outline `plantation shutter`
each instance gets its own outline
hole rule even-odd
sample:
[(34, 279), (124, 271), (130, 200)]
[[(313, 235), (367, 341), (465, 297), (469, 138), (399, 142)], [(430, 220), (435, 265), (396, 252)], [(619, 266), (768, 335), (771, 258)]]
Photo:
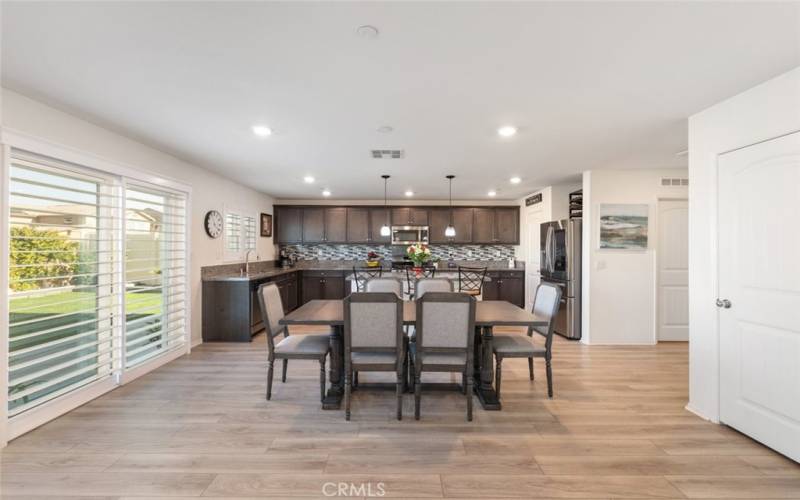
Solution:
[(187, 284), (186, 195), (141, 184), (128, 183), (125, 190), (125, 319), (126, 323), (125, 344), (125, 367), (131, 368), (159, 355), (185, 346), (187, 339)]
[(116, 256), (120, 249), (119, 190), (113, 179), (76, 166), (13, 149), (9, 169), (10, 244), (9, 281), (9, 379), (8, 412), (12, 416), (90, 383), (113, 376), (118, 364), (119, 329), (114, 319), (121, 300), (116, 292), (122, 280)]

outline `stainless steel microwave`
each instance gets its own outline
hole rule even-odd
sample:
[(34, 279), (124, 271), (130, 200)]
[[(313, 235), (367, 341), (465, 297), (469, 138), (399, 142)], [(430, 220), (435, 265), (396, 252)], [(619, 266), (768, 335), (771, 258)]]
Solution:
[(391, 243), (396, 245), (407, 244), (407, 245), (421, 243), (428, 244), (429, 240), (429, 226), (391, 226)]

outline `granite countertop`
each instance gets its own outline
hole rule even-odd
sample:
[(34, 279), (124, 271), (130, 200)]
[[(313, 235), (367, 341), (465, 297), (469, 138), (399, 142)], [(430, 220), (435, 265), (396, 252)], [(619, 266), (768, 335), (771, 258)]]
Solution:
[[(253, 281), (275, 277), (303, 270), (314, 271), (352, 271), (353, 266), (363, 266), (365, 261), (308, 260), (310, 261), (298, 261), (295, 266), (286, 268), (275, 267), (274, 261), (263, 261), (251, 263), (250, 275), (242, 276), (241, 271), (243, 263), (206, 267), (201, 270), (202, 281)], [(524, 262), (517, 261), (515, 269), (509, 268), (507, 261), (464, 261), (457, 264), (468, 266), (485, 266), (490, 271), (521, 271), (525, 269)], [(440, 262), (438, 269), (444, 272), (457, 272), (457, 268), (448, 268), (446, 262)], [(384, 271), (389, 271), (390, 267), (385, 264), (383, 266)]]

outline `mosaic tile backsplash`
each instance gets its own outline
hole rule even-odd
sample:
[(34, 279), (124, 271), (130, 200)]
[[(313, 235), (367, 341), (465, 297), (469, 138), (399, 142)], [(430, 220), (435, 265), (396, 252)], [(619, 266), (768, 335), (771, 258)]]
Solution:
[[(321, 244), (301, 245), (281, 245), (281, 249), (285, 249), (296, 255), (299, 260), (356, 260), (365, 259), (369, 252), (373, 251), (380, 255), (387, 260), (392, 260), (394, 246), (386, 245), (361, 245), (349, 244), (335, 245)], [(515, 257), (514, 246), (510, 245), (429, 245), (433, 257), (442, 260), (507, 260)]]

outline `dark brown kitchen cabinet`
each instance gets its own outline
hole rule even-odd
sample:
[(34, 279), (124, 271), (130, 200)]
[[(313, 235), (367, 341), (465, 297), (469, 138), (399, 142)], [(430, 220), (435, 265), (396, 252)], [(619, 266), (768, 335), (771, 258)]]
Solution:
[(482, 292), (482, 299), (487, 301), (496, 300), (503, 300), (514, 304), (520, 307), (524, 307), (524, 272), (520, 271), (504, 271), (502, 272), (491, 272), (487, 274), (492, 281), (485, 282)]
[(334, 208), (325, 208), (325, 228), (324, 241), (327, 243), (342, 243), (347, 242), (347, 209), (343, 207), (336, 207)]
[(390, 210), (383, 208), (370, 208), (370, 243), (381, 243), (386, 244), (391, 242), (391, 235), (382, 236), (380, 231), (382, 227), (386, 225), (391, 226), (390, 215)]
[(303, 209), (294, 207), (276, 207), (274, 212), (275, 214), (275, 219), (277, 242), (282, 243), (297, 243), (302, 242), (303, 235), (302, 230)]
[(311, 300), (327, 299), (332, 300), (342, 300), (345, 296), (345, 283), (343, 271), (304, 271), (302, 281), (302, 303), (304, 304)]
[(432, 208), (429, 212), (429, 241), (433, 244), (462, 243), (468, 243), (472, 242), (473, 227), (473, 208), (458, 207), (453, 209), (452, 214), (453, 224), (456, 232), (456, 236), (452, 238), (444, 236), (445, 230), (450, 221), (450, 208)]
[(473, 208), (473, 237), (472, 242), (478, 244), (519, 244), (519, 211), (518, 207), (486, 208)]
[(302, 229), (302, 241), (306, 243), (320, 243), (324, 242), (325, 234), (325, 208), (303, 208)]
[(391, 220), (393, 225), (400, 225), (421, 226), (428, 225), (428, 210), (423, 208), (411, 207), (399, 207), (392, 209)]
[(370, 208), (347, 208), (347, 242), (354, 243), (368, 243), (370, 240), (371, 227), (370, 220)]

